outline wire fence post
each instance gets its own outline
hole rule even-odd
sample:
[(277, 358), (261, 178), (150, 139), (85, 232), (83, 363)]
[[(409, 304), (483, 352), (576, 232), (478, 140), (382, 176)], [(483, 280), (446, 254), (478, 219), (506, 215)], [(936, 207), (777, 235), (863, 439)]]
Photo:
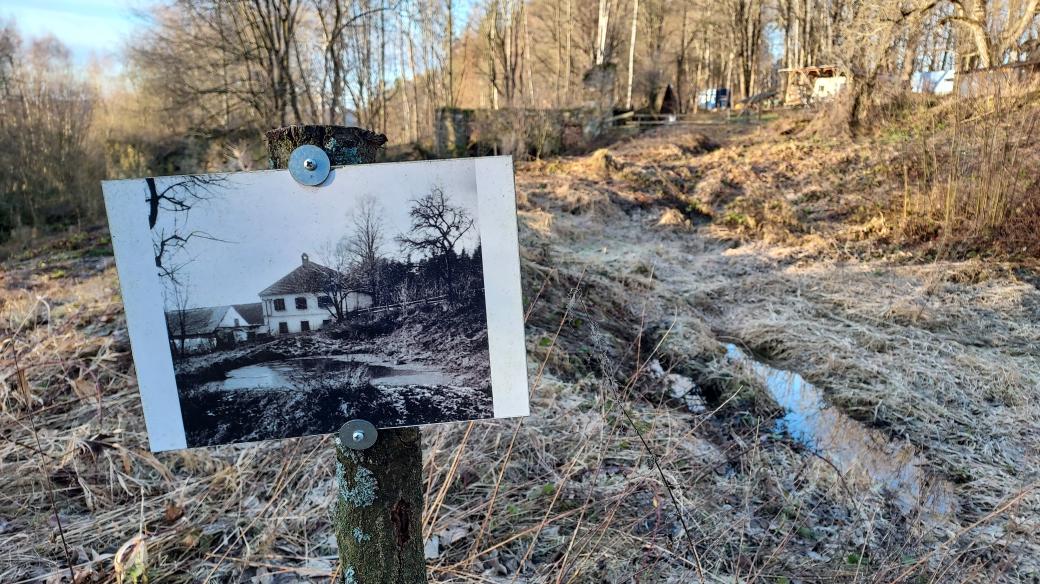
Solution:
[[(338, 434), (336, 440), (336, 478), (337, 504), (334, 519), (339, 553), (341, 581), (347, 584), (425, 584), (427, 580), (421, 525), (423, 506), (421, 436), (417, 427), (380, 430), (374, 445), (362, 450), (351, 449)], [(286, 169), (293, 150), (302, 145), (315, 145), (324, 150), (333, 166), (372, 163), (386, 140), (384, 135), (354, 127), (310, 125), (298, 125), (270, 130), (266, 135), (272, 168)]]

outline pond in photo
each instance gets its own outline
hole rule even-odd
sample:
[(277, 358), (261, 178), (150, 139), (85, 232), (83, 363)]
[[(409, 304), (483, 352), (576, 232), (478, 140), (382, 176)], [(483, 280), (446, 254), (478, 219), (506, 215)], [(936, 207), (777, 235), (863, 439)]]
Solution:
[(391, 365), (373, 358), (369, 355), (359, 355), (359, 360), (351, 356), (298, 358), (244, 366), (227, 372), (225, 380), (206, 384), (207, 390), (259, 390), (290, 389), (309, 386), (293, 379), (303, 374), (312, 375), (333, 374), (359, 368), (372, 386), (405, 386), (409, 385), (438, 386), (452, 385), (452, 377), (433, 368), (419, 364)]

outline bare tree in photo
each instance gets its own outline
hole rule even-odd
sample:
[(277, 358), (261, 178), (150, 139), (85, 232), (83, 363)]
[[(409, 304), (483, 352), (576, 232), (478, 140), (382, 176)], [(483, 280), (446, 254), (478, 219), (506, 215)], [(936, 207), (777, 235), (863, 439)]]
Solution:
[(325, 275), (322, 284), (322, 292), (328, 296), (329, 300), (325, 307), (333, 318), (338, 322), (345, 320), (349, 312), (348, 307), (348, 296), (359, 288), (359, 281), (355, 275), (334, 270), (329, 270)]
[(457, 253), (456, 246), (474, 225), (474, 221), (465, 210), (452, 204), (442, 188), (434, 187), (430, 193), (413, 202), (410, 212), (411, 228), (408, 234), (398, 236), (398, 240), (403, 246), (426, 255), (430, 260), (439, 264), (438, 276), (444, 289), (450, 297), (454, 297), (456, 292), (453, 282), (453, 261)]
[[(209, 176), (191, 176), (181, 177), (161, 190), (157, 188), (155, 178), (145, 178), (149, 194), (146, 200), (149, 209), (148, 216), (149, 227), (152, 231), (154, 261), (162, 277), (173, 281), (177, 279), (177, 271), (183, 266), (174, 257), (182, 251), (190, 240), (194, 238), (224, 241), (204, 231), (186, 229), (185, 222), (191, 209), (213, 196), (213, 189), (221, 186), (227, 180), (223, 175)], [(157, 227), (159, 215), (162, 211), (173, 214), (172, 225)]]
[[(383, 246), (385, 242), (381, 208), (373, 197), (369, 196), (364, 198), (350, 216), (352, 233), (344, 237), (339, 243), (348, 267), (358, 274), (364, 286), (372, 295), (380, 294), (380, 272), (383, 256)], [(386, 300), (384, 298), (376, 298), (377, 302)]]
[(187, 337), (189, 298), (190, 281), (178, 281), (170, 278), (163, 290), (164, 300), (167, 307), (167, 326), (175, 356), (182, 357), (186, 354), (185, 342)]
[(338, 322), (345, 320), (348, 315), (347, 301), (350, 293), (362, 287), (362, 283), (357, 273), (353, 268), (352, 257), (343, 239), (338, 242), (329, 241), (325, 243), (319, 253), (321, 260), (325, 265), (314, 265), (321, 273), (320, 287), (323, 294), (328, 297), (328, 301), (322, 305), (333, 319)]

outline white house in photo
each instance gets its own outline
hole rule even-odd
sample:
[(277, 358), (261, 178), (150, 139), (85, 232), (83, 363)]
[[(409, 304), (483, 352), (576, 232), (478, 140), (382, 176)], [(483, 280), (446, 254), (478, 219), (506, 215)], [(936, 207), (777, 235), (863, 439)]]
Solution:
[(252, 324), (233, 306), (218, 306), (170, 311), (166, 312), (166, 320), (173, 351), (180, 353), (196, 353), (210, 351), (221, 345), (247, 340), (254, 335), (258, 327)]
[(264, 325), (263, 308), (262, 303), (258, 302), (243, 304), (236, 304), (232, 306), (245, 320), (248, 339), (252, 339), (256, 333), (266, 332)]
[[(319, 329), (331, 323), (333, 317), (329, 309), (332, 301), (324, 291), (330, 277), (342, 277), (342, 273), (311, 261), (305, 252), (301, 257), (302, 264), (260, 292), (264, 329), (273, 335), (304, 332)], [(361, 290), (351, 290), (346, 293), (344, 310), (351, 311), (372, 306), (373, 300), (371, 295)]]

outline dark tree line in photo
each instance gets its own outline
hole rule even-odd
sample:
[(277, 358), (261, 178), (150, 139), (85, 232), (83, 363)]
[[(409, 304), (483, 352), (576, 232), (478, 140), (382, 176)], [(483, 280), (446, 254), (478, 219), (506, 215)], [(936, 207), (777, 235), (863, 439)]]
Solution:
[(330, 300), (327, 307), (331, 316), (338, 321), (347, 319), (346, 298), (351, 290), (363, 290), (372, 295), (374, 307), (379, 307), (419, 300), (443, 297), (451, 305), (460, 306), (482, 296), (483, 284), (482, 251), (479, 243), (471, 252), (459, 244), (476, 227), (474, 220), (465, 209), (453, 204), (442, 188), (433, 188), (428, 194), (413, 201), (409, 212), (410, 226), (408, 231), (393, 237), (405, 254), (404, 260), (386, 255), (384, 230), (378, 203), (370, 198), (362, 201), (350, 218), (351, 232), (334, 245), (327, 246), (324, 259), (331, 267), (322, 288)]

